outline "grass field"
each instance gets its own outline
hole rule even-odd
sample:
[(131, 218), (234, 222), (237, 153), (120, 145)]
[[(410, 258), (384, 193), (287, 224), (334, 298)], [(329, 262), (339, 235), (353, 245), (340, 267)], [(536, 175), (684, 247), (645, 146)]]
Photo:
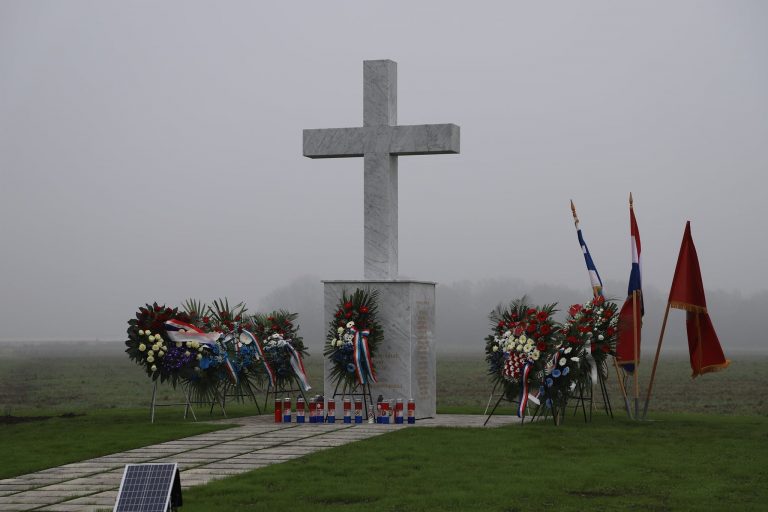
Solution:
[[(686, 358), (665, 356), (660, 366), (651, 414), (654, 422), (634, 423), (623, 419), (614, 374), (610, 380), (616, 420), (597, 413), (590, 425), (575, 417), (556, 429), (550, 422), (497, 429), (410, 429), (311, 455), (185, 492), (184, 510), (280, 510), (308, 505), (321, 510), (537, 510), (547, 506), (563, 510), (689, 510), (763, 510), (767, 497), (768, 413), (764, 390), (768, 380), (763, 372), (768, 356), (735, 358), (730, 369), (691, 381)], [(182, 420), (182, 407), (160, 409), (157, 423), (150, 425), (147, 408), (153, 386), (144, 373), (123, 354), (121, 344), (0, 344), (0, 434), (5, 442), (0, 465), (0, 478), (223, 427)], [(491, 390), (482, 356), (439, 355), (438, 360), (438, 412), (483, 412)], [(307, 359), (309, 378), (318, 384), (323, 367), (320, 356)], [(180, 394), (167, 386), (160, 387), (160, 401), (178, 401)], [(254, 414), (252, 404), (227, 407), (231, 415)], [(67, 415), (19, 423), (18, 418)], [(201, 419), (208, 417), (208, 407), (197, 409)]]
[[(90, 411), (94, 409), (147, 407), (152, 391), (151, 381), (123, 352), (123, 343), (93, 343), (70, 343), (0, 344), (0, 414), (26, 415)], [(768, 415), (768, 402), (764, 391), (768, 383), (768, 375), (765, 371), (768, 356), (747, 355), (734, 357), (731, 367), (722, 372), (710, 374), (691, 381), (687, 357), (663, 355), (659, 368), (651, 410), (659, 412), (687, 412)], [(491, 390), (482, 353), (474, 356), (442, 354), (438, 355), (438, 411), (483, 413)], [(322, 357), (316, 355), (305, 359), (310, 380), (318, 389), (322, 379)], [(620, 410), (622, 405), (614, 373), (610, 373), (608, 384), (614, 407)], [(166, 385), (159, 388), (160, 401), (179, 401), (180, 393)], [(645, 389), (652, 361), (646, 361), (641, 369), (641, 390)]]
[(621, 419), (596, 418), (592, 425), (573, 421), (557, 428), (543, 422), (492, 429), (412, 428), (344, 446), (227, 479), (185, 492), (185, 512), (234, 509), (245, 511), (294, 510), (391, 511), (440, 511), (605, 510), (756, 510), (766, 510), (768, 473), (768, 419), (760, 417), (660, 414), (654, 422), (636, 423)]

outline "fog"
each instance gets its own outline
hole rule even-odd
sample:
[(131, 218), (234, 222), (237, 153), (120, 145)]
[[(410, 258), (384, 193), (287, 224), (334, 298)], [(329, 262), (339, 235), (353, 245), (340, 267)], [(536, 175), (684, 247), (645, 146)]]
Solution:
[[(301, 129), (362, 125), (362, 60), (388, 58), (398, 62), (399, 123), (454, 123), (462, 126), (461, 154), (399, 158), (400, 277), (438, 281), (438, 342), (449, 347), (478, 342), (487, 329), (486, 315), (496, 302), (528, 293), (537, 301), (582, 302), (589, 288), (570, 213), (569, 198), (575, 201), (592, 254), (612, 296), (624, 295), (630, 264), (628, 193), (633, 192), (641, 237), (649, 334), (660, 321), (686, 219), (691, 221), (714, 322), (727, 354), (730, 343), (751, 347), (764, 344), (756, 323), (768, 309), (766, 294), (768, 125), (768, 5), (764, 2), (653, 1), (639, 2), (386, 2), (33, 2), (6, 0), (0, 5), (0, 340), (121, 339), (126, 321), (141, 303), (156, 301), (177, 304), (187, 298), (245, 300), (253, 308), (280, 306), (301, 309), (306, 329), (319, 331), (320, 280), (362, 278), (362, 159), (312, 161), (302, 157)], [(293, 287), (305, 294), (306, 303), (293, 302)], [(669, 327), (682, 336), (682, 324)]]

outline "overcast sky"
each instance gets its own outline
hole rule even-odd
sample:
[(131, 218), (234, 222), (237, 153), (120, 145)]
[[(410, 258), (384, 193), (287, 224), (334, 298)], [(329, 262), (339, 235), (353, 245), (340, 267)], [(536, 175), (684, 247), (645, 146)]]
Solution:
[(362, 125), (362, 60), (388, 58), (398, 62), (399, 123), (455, 123), (461, 126), (461, 155), (400, 157), (400, 272), (403, 277), (441, 282), (506, 277), (589, 289), (567, 202), (574, 198), (590, 250), (604, 279), (626, 282), (630, 264), (628, 193), (633, 192), (642, 242), (645, 285), (668, 290), (686, 220), (691, 220), (706, 287), (752, 294), (766, 289), (768, 132), (768, 3), (759, 1), (557, 2), (277, 2), (35, 2), (3, 0), (0, 11), (0, 339), (122, 338), (126, 321), (140, 303), (155, 300), (178, 304), (187, 297), (258, 301), (273, 290), (307, 273), (331, 280), (362, 277), (362, 159), (310, 160), (302, 157), (301, 129)]

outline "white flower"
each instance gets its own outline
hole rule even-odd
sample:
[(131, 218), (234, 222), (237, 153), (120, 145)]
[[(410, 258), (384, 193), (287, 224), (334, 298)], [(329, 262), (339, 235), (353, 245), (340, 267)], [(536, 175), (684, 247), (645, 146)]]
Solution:
[(572, 351), (572, 347), (569, 347), (564, 350), (564, 354), (568, 354)]
[(534, 350), (531, 355), (531, 358), (534, 360), (538, 360), (540, 357), (540, 351), (538, 350)]
[(199, 344), (198, 347), (198, 351), (201, 352), (206, 348), (206, 346), (201, 344)]
[(196, 357), (196, 358), (198, 361), (202, 359), (202, 355), (200, 354), (199, 353)]
[(147, 362), (151, 363), (154, 362), (154, 357), (150, 356), (147, 357)]
[(332, 347), (335, 346), (336, 342), (336, 340), (335, 338), (332, 338), (328, 339), (328, 342)]
[(519, 339), (520, 344), (521, 343), (525, 343), (527, 341), (527, 337), (523, 334)]
[(573, 357), (569, 359), (572, 361), (577, 363), (581, 360), (577, 357)]
[(158, 351), (159, 349), (159, 344), (155, 343), (157, 344), (152, 345), (152, 350), (154, 351)]
[(139, 336), (143, 336), (144, 334), (144, 330), (139, 330), (138, 333)]
[(176, 347), (179, 348), (183, 345), (182, 344), (181, 342), (176, 342)]
[(511, 335), (511, 331), (507, 330), (503, 335), (503, 337), (510, 337)]
[(138, 347), (139, 351), (143, 352), (144, 351), (146, 350), (146, 345), (142, 343)]
[(494, 345), (492, 348), (492, 350), (493, 352), (497, 352), (498, 350), (498, 346)]
[(152, 373), (153, 372), (157, 371), (157, 367), (156, 365), (152, 365), (150, 369), (151, 369)]
[(527, 353), (529, 353), (533, 350), (533, 346), (532, 343), (528, 342), (524, 347), (524, 351)]
[(188, 351), (189, 350), (185, 351), (184, 355), (187, 357), (188, 357), (192, 354)]
[(340, 334), (344, 332), (344, 328), (343, 327), (339, 327), (336, 332)]
[(149, 350), (146, 355), (150, 357), (154, 355), (154, 351), (153, 350)]
[(162, 357), (166, 354), (162, 351), (161, 351), (158, 353), (158, 357)]
[(354, 325), (355, 325), (353, 321), (351, 321), (347, 323), (346, 326), (348, 329), (354, 327)]
[(604, 337), (601, 333), (599, 336), (598, 334), (598, 339), (599, 341), (603, 341), (604, 339)]
[(566, 360), (567, 359), (563, 358), (559, 360), (559, 365), (561, 366), (565, 366), (566, 364)]

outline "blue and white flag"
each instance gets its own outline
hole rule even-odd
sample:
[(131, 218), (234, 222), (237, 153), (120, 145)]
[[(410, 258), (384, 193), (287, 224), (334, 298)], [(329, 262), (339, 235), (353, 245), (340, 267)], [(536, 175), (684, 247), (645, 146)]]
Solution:
[(584, 256), (585, 262), (587, 267), (594, 296), (601, 296), (603, 287), (601, 279), (582, 234), (581, 228), (577, 228), (577, 236)]

